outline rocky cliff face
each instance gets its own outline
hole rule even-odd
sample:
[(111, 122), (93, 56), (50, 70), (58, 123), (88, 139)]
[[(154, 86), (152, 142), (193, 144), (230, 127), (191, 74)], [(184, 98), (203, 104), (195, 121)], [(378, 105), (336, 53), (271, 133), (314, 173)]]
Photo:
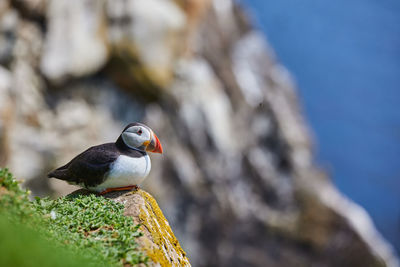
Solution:
[(194, 266), (397, 266), (397, 261), (390, 248), (375, 230), (364, 211), (339, 194), (322, 172), (313, 166), (311, 143), (300, 112), (289, 74), (275, 59), (273, 53), (261, 35), (252, 28), (242, 10), (230, 0), (46, 0), (2, 0), (0, 6), (0, 163), (7, 166), (37, 194), (69, 191), (64, 183), (49, 182), (44, 178), (47, 171), (64, 163), (88, 146), (114, 140), (126, 122), (143, 121), (158, 133), (165, 151), (163, 157), (153, 157), (153, 169), (144, 186), (154, 193)]

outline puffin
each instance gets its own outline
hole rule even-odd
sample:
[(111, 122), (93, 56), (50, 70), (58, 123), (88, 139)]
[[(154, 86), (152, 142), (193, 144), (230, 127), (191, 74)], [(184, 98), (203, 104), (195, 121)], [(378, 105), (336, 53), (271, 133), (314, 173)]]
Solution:
[(115, 143), (107, 143), (91, 147), (75, 157), (67, 164), (52, 171), (48, 174), (48, 178), (54, 178), (66, 181), (67, 183), (78, 185), (92, 191), (100, 193), (102, 195), (109, 192), (138, 189), (138, 185), (148, 176), (151, 168), (151, 163), (150, 158), (147, 152), (158, 153), (162, 154), (163, 150), (160, 141), (154, 132), (147, 126), (141, 123), (135, 122), (127, 125), (122, 132)]

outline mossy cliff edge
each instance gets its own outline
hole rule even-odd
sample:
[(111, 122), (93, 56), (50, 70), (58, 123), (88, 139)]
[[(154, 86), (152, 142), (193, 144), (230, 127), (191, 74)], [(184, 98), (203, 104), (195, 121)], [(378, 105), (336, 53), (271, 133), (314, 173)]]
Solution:
[(67, 196), (53, 200), (48, 198), (36, 198), (33, 202), (28, 199), (29, 192), (21, 189), (19, 184), (8, 170), (0, 168), (0, 237), (0, 250), (3, 254), (0, 258), (0, 266), (57, 266), (61, 267), (86, 266), (123, 267), (134, 266), (190, 266), (189, 261), (164, 216), (153, 197), (149, 194), (142, 190), (131, 192), (116, 192), (101, 196), (89, 192), (85, 190), (79, 190)]
[[(163, 214), (156, 201), (150, 194), (143, 190), (139, 189), (140, 190), (128, 192), (124, 191), (120, 192), (111, 192), (104, 195), (104, 197), (115, 201), (124, 205), (125, 208), (124, 213), (125, 216), (130, 216), (136, 224), (140, 224), (139, 230), (144, 234), (136, 240), (140, 250), (144, 251), (149, 258), (147, 265), (154, 266), (191, 266), (185, 252), (180, 245), (171, 228), (167, 220)], [(90, 192), (83, 190), (78, 190), (70, 195), (85, 194), (90, 194)]]

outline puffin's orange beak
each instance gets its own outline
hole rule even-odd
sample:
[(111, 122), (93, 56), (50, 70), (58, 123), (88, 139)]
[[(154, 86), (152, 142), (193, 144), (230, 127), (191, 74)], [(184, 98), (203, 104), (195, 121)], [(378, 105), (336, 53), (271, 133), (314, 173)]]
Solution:
[(162, 154), (163, 152), (163, 150), (160, 142), (157, 136), (153, 133), (152, 138), (149, 144), (146, 148), (146, 151), (155, 153), (159, 153)]

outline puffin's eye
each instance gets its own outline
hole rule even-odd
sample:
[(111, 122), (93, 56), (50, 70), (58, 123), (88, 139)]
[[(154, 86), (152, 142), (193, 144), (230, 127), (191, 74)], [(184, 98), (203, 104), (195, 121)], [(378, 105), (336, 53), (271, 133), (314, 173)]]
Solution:
[(142, 134), (142, 130), (140, 129), (136, 132), (140, 135)]

